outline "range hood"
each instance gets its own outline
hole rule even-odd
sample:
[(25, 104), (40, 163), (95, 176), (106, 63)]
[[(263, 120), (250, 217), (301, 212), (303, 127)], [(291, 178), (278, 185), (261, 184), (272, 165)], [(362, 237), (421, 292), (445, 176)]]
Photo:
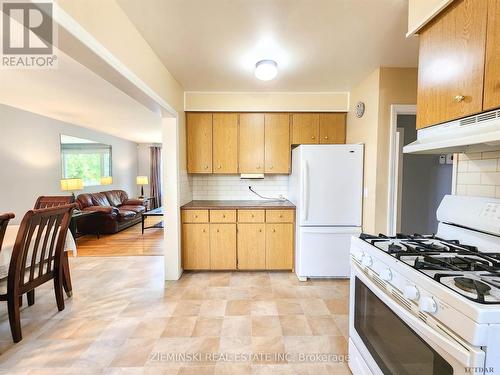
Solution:
[(497, 110), (483, 113), (465, 118), (418, 130), (417, 135), (417, 140), (403, 148), (403, 153), (424, 154), (438, 154), (459, 153), (478, 152), (496, 150), (500, 149), (500, 110)]

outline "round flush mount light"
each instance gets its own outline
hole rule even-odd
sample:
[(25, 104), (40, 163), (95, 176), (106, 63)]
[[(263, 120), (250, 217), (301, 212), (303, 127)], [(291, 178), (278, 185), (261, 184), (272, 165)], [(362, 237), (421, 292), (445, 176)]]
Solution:
[(271, 80), (275, 78), (278, 72), (278, 68), (277, 63), (273, 60), (262, 60), (256, 63), (255, 71), (255, 74), (256, 78), (261, 79), (259, 80), (267, 81)]

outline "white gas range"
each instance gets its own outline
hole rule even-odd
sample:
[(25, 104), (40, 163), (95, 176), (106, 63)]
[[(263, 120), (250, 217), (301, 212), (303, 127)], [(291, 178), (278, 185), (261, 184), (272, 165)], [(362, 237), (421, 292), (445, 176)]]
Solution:
[(404, 235), (393, 237), (363, 235), (359, 238), (353, 238), (351, 246), (351, 290), (350, 313), (349, 364), (354, 375), (367, 374), (500, 374), (500, 200), (492, 199), (450, 196), (446, 196), (441, 204), (437, 215), (440, 222), (436, 236)]

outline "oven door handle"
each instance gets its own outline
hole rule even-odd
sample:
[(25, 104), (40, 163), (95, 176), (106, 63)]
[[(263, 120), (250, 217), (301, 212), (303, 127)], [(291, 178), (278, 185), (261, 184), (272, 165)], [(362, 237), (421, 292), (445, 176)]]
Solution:
[(432, 329), (394, 301), (376, 286), (368, 277), (358, 270), (355, 264), (351, 263), (354, 269), (355, 275), (380, 299), (401, 319), (418, 334), (425, 339), (430, 341), (431, 346), (435, 345), (439, 347), (442, 355), (447, 353), (466, 367), (480, 367), (484, 365), (485, 353), (481, 350), (470, 346), (464, 342), (459, 342), (455, 339), (443, 335), (447, 335), (444, 330), (442, 335)]

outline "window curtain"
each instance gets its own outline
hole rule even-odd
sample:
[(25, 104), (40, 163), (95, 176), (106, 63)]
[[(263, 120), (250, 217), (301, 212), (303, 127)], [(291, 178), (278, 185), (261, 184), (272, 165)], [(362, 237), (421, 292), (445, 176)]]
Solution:
[(151, 172), (150, 170), (151, 182), (151, 195), (153, 198), (152, 202), (153, 204), (153, 209), (161, 206), (162, 199), (161, 194), (162, 189), (161, 184), (161, 147), (155, 146), (150, 147)]

